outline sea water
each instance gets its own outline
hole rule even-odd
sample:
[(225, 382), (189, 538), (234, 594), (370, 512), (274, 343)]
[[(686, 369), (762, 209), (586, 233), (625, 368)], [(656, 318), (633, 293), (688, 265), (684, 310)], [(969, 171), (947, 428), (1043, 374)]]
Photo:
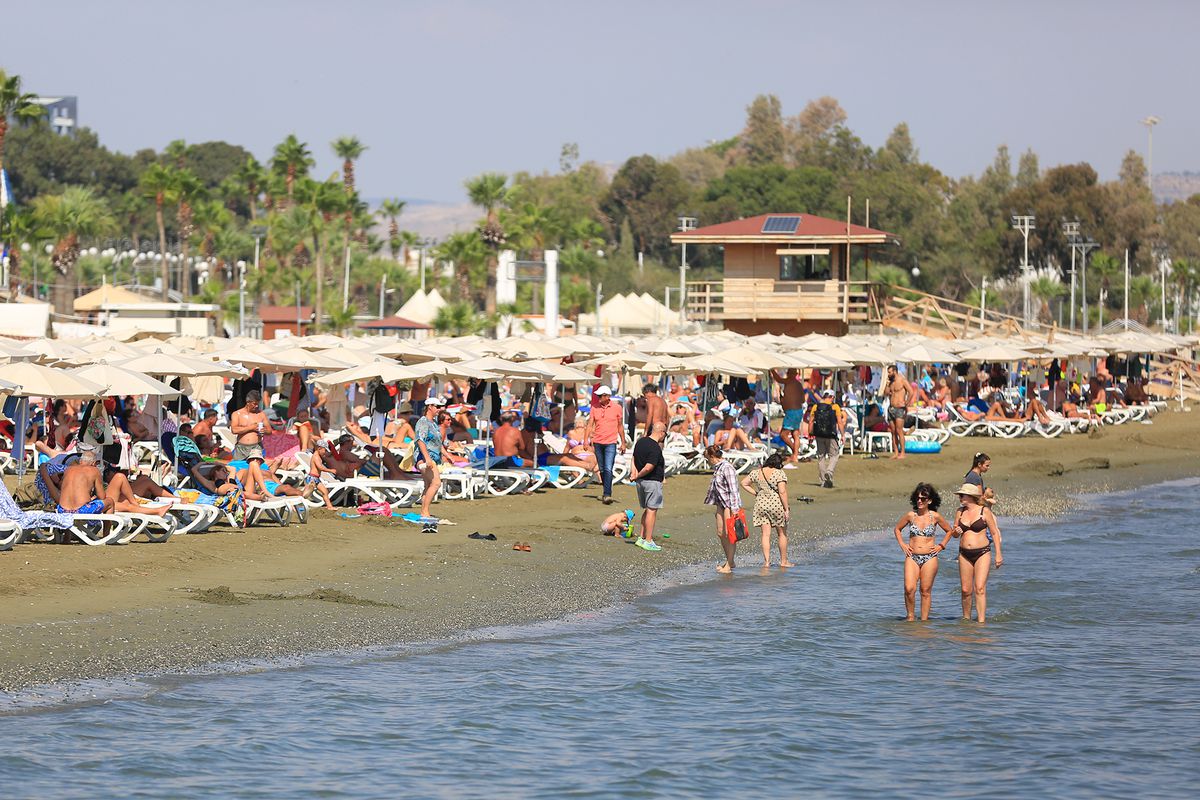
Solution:
[(752, 796), (1123, 797), (1195, 797), (1200, 776), (1200, 544), (1195, 523), (1200, 484), (1178, 482), (1121, 494), (1083, 498), (1081, 509), (1056, 520), (1003, 520), (1005, 565), (989, 582), (989, 621), (985, 626), (961, 621), (955, 550), (942, 557), (931, 622), (903, 622), (900, 555), (890, 530), (797, 548), (798, 569), (761, 576), (750, 563), (736, 575), (658, 592), (619, 609), (545, 626), (490, 632), (480, 638), (411, 652), (324, 659), (297, 668), (147, 682), (143, 696), (67, 708), (33, 710), (0, 718), (7, 753), (0, 763), (0, 791), (5, 797), (274, 798), (307, 797), (748, 797)]

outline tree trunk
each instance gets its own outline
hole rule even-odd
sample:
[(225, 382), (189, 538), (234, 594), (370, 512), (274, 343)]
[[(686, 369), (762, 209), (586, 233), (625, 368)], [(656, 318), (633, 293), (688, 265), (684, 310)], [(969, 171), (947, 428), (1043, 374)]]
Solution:
[(490, 316), (495, 314), (496, 308), (496, 294), (498, 263), (498, 259), (494, 253), (488, 256), (487, 265), (487, 272), (484, 301), (485, 305), (485, 313)]
[(156, 222), (158, 227), (161, 262), (161, 299), (165, 302), (169, 300), (169, 263), (167, 257), (162, 192), (156, 196)]
[(315, 254), (315, 294), (314, 327), (320, 329), (323, 310), (324, 266), (324, 249), (322, 241), (323, 234), (315, 234), (314, 238)]

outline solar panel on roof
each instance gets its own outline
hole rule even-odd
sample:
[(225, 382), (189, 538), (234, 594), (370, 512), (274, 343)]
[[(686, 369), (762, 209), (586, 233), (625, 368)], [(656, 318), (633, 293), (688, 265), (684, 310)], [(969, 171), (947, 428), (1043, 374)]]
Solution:
[(801, 220), (800, 216), (768, 216), (763, 225), (762, 233), (795, 233)]

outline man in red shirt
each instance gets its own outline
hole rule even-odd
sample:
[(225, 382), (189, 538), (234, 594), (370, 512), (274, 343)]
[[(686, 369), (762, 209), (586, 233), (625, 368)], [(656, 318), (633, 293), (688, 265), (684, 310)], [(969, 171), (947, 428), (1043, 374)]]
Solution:
[(584, 435), (584, 445), (591, 444), (596, 456), (601, 475), (603, 487), (602, 503), (612, 504), (612, 470), (618, 450), (623, 454), (626, 450), (626, 442), (623, 421), (623, 411), (620, 404), (612, 400), (609, 386), (601, 385), (594, 392), (589, 418)]

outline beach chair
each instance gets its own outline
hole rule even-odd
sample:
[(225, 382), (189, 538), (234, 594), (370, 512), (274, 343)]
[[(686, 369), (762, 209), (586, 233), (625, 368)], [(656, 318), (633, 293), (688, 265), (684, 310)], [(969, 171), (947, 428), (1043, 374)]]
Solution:
[(0, 551), (6, 551), (11, 550), (14, 545), (19, 539), (22, 533), (22, 529), (16, 522), (4, 519), (0, 519)]

